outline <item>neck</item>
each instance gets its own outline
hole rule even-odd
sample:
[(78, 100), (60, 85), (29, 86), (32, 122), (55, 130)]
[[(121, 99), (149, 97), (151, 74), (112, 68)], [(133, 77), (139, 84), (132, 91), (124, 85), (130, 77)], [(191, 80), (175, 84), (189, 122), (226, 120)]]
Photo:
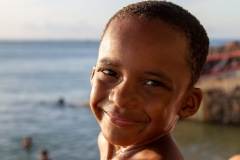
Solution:
[(124, 146), (114, 145), (115, 147), (115, 155), (114, 155), (115, 157), (124, 158), (129, 158), (136, 154), (142, 150), (143, 150), (149, 146), (156, 141), (165, 139), (167, 137), (171, 137), (171, 134), (164, 134), (166, 135), (161, 135), (149, 141), (142, 143), (135, 144), (128, 146)]

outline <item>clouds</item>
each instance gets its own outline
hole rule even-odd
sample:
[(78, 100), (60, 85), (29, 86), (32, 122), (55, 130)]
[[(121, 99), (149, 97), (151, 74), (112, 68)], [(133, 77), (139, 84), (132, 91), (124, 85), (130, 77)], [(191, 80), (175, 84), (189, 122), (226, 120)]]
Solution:
[(86, 40), (91, 39), (100, 39), (101, 34), (101, 30), (99, 30), (99, 28), (94, 27), (83, 21), (78, 21), (80, 22), (72, 23), (50, 22), (47, 22), (42, 25), (39, 25), (31, 23), (25, 25), (23, 29), (24, 33), (25, 33), (25, 37), (28, 37), (28, 39), (35, 39), (35, 37), (38, 37), (38, 39), (55, 39), (59, 40), (64, 39), (82, 39)]
[(71, 1), (67, 2), (67, 1), (40, 1), (35, 0), (31, 1), (25, 0), (21, 0), (15, 1), (11, 0), (6, 2), (0, 2), (0, 11), (2, 16), (0, 18), (0, 39), (99, 39), (101, 32), (101, 28), (97, 25), (93, 23), (88, 23), (88, 17), (91, 17), (91, 15), (87, 13), (84, 5)]
[[(99, 39), (108, 20), (117, 10), (131, 3), (137, 2), (137, 0), (123, 0), (119, 1), (105, 0), (29, 0), (6, 0), (4, 1), (0, 1), (0, 39)], [(232, 37), (240, 39), (240, 23), (238, 16), (240, 14), (240, 10), (236, 7), (240, 6), (240, 1), (231, 0), (227, 1), (223, 0), (197, 0), (193, 1), (185, 0), (172, 0), (173, 2), (182, 6), (196, 16), (206, 28), (210, 36), (214, 38), (230, 38)]]

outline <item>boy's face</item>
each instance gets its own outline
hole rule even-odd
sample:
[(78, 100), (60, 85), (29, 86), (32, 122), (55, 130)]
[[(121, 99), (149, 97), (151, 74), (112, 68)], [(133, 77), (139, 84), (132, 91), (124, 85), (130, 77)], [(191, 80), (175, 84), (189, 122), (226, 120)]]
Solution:
[(91, 79), (92, 90), (90, 100), (91, 108), (101, 128), (103, 134), (108, 141), (113, 144), (124, 146), (135, 144), (140, 144), (170, 133), (179, 117), (179, 113), (186, 102), (187, 88), (190, 81), (190, 74), (184, 57), (187, 53), (187, 44), (185, 38), (173, 30), (166, 24), (158, 20), (153, 20), (148, 22), (137, 20), (116, 20), (111, 23), (104, 36), (100, 45), (98, 61), (93, 71)]

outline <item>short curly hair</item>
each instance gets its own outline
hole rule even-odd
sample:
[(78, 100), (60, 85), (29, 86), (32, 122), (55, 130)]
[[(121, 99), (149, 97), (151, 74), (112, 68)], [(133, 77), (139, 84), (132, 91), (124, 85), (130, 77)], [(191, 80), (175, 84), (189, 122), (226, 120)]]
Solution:
[(196, 17), (180, 6), (176, 5), (171, 2), (161, 1), (145, 1), (131, 4), (123, 8), (113, 15), (108, 22), (104, 30), (101, 40), (102, 40), (110, 24), (113, 20), (136, 19), (141, 19), (143, 18), (148, 20), (159, 19), (167, 24), (174, 30), (180, 33), (186, 37), (188, 45), (189, 54), (186, 54), (185, 59), (189, 67), (191, 75), (191, 79), (188, 87), (194, 86), (198, 80), (200, 76), (208, 54), (209, 46), (209, 39), (206, 32), (204, 28), (196, 18)]

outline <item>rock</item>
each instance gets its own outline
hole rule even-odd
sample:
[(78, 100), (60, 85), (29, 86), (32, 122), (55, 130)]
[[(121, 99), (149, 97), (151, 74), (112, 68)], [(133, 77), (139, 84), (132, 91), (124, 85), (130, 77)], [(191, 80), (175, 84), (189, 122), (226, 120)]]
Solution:
[(209, 55), (220, 54), (227, 53), (225, 52), (230, 52), (238, 50), (240, 50), (240, 43), (237, 41), (232, 41), (230, 42), (229, 42), (222, 46), (214, 47), (210, 47), (209, 50)]
[(206, 107), (208, 117), (208, 121), (213, 122), (215, 122), (227, 124), (240, 124), (240, 86), (236, 86), (236, 88), (231, 92), (227, 92), (221, 89), (212, 89), (204, 91), (204, 104)]

